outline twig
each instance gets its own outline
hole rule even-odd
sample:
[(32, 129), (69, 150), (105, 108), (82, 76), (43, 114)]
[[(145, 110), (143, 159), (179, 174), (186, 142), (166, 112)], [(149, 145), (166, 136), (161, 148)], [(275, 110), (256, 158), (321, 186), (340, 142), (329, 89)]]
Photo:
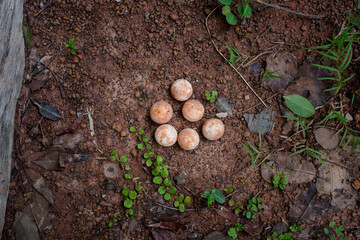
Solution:
[(224, 180), (220, 183), (219, 188), (221, 188), (223, 184), (230, 180), (231, 178), (235, 176), (241, 172), (247, 167), (248, 167), (249, 164), (246, 164), (246, 165), (231, 175)]
[[(241, 112), (241, 114), (242, 114), (249, 111), (254, 108), (258, 107), (258, 106), (262, 104), (260, 103), (257, 104)], [(280, 94), (281, 93), (277, 93), (271, 96), (264, 100), (266, 101), (271, 99)]]
[[(268, 108), (268, 107), (258, 94), (257, 94), (245, 79), (242, 75), (236, 68), (233, 64), (229, 62), (227, 58), (221, 53), (213, 40), (211, 40), (212, 43), (217, 52), (224, 58), (224, 60), (228, 62), (232, 69), (236, 72), (249, 88), (253, 93), (261, 102), (264, 106)], [(216, 7), (216, 8), (212, 10), (206, 18), (205, 21), (206, 28), (211, 38), (211, 36), (212, 36), (208, 26), (208, 19), (211, 15), (219, 6)]]
[(47, 4), (44, 4), (42, 8), (39, 12), (34, 14), (34, 17), (36, 17), (49, 6), (50, 6), (53, 0), (49, 0), (45, 3)]
[[(26, 178), (33, 190), (46, 200), (52, 209), (61, 217), (61, 214), (55, 207), (46, 197), (45, 195), (33, 186), (33, 182), (32, 181), (29, 177), (25, 169), (24, 165), (24, 161), (23, 161), (21, 156), (19, 152), (19, 146), (18, 139), (16, 139), (16, 147), (18, 159), (20, 160), (20, 164), (21, 168), (22, 169), (24, 173)], [(16, 138), (18, 138), (17, 136)]]
[(266, 6), (271, 7), (276, 9), (281, 10), (301, 16), (306, 17), (318, 19), (322, 18), (323, 16), (316, 15), (312, 14), (307, 14), (298, 12), (285, 8), (281, 7), (281, 6), (268, 3), (264, 2), (261, 0), (256, 0), (254, 1), (260, 4), (262, 4)]

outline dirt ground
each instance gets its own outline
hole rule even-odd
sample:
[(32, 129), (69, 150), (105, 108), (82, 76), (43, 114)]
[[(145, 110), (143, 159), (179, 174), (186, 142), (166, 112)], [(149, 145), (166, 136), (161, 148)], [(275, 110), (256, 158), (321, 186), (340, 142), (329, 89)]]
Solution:
[[(286, 52), (293, 56), (297, 70), (313, 52), (303, 49), (323, 44), (326, 38), (337, 34), (350, 10), (355, 9), (353, 1), (309, 0), (279, 1), (295, 11), (324, 16), (320, 19), (310, 19), (251, 2), (252, 16), (234, 26), (227, 24), (218, 7), (207, 20), (211, 36), (206, 29), (206, 16), (219, 5), (217, 1), (171, 0), (165, 1), (55, 0), (41, 12), (42, 0), (25, 1), (24, 14), (24, 25), (32, 34), (32, 44), (17, 110), (12, 175), (3, 239), (12, 239), (15, 213), (22, 210), (31, 203), (37, 194), (31, 186), (42, 176), (52, 193), (53, 206), (44, 206), (53, 216), (50, 229), (40, 232), (41, 239), (202, 239), (211, 232), (218, 231), (225, 233), (238, 222), (254, 229), (239, 233), (238, 239), (264, 239), (271, 234), (275, 225), (280, 222), (304, 226), (298, 239), (326, 239), (322, 229), (332, 221), (343, 226), (349, 239), (360, 239), (360, 213), (358, 200), (353, 210), (337, 208), (330, 205), (331, 195), (314, 192), (310, 201), (315, 197), (321, 210), (304, 214), (310, 203), (302, 209), (302, 214), (295, 216), (291, 209), (302, 204), (297, 197), (300, 192), (311, 191), (319, 178), (318, 172), (321, 165), (316, 159), (304, 156), (302, 160), (313, 162), (317, 170), (316, 178), (308, 183), (289, 184), (283, 192), (268, 183), (261, 177), (261, 167), (251, 168), (249, 155), (241, 143), (259, 143), (258, 134), (250, 131), (243, 116), (244, 112), (258, 114), (265, 108), (232, 68), (228, 65), (221, 66), (225, 61), (212, 45), (212, 39), (226, 57), (230, 56), (225, 44), (230, 44), (249, 60), (253, 59), (265, 69), (267, 57)], [(200, 146), (193, 151), (184, 151), (176, 144), (166, 149), (157, 144), (153, 136), (158, 125), (149, 118), (149, 110), (156, 101), (167, 100), (175, 112), (170, 122), (178, 131), (190, 127), (201, 133), (201, 126), (208, 119), (215, 117), (218, 112), (215, 104), (204, 99), (203, 93), (213, 89), (232, 103), (233, 116), (224, 118), (225, 134), (218, 141), (208, 141), (200, 134)], [(137, 150), (138, 136), (128, 130), (132, 126), (144, 130), (156, 155), (162, 155), (172, 178), (184, 171), (188, 174), (184, 185), (176, 185), (178, 193), (193, 198), (184, 216), (159, 194), (143, 157), (144, 151)], [(292, 141), (283, 141), (282, 132), (286, 122), (281, 91), (273, 91), (261, 85), (258, 75), (249, 73), (249, 66), (240, 66), (240, 60), (237, 68), (258, 94), (275, 113), (273, 131), (262, 136), (263, 157), (275, 149), (291, 152), (300, 134)], [(241, 202), (243, 208), (251, 197), (261, 196), (264, 211), (252, 222), (241, 215), (222, 216), (217, 210), (234, 212), (235, 206), (214, 204), (210, 208), (200, 194), (207, 189), (232, 187), (236, 191), (226, 198)], [(47, 171), (33, 162), (54, 150), (59, 137), (74, 133), (83, 135), (81, 142), (69, 147), (60, 146), (62, 153), (88, 155), (87, 160), (80, 162), (65, 162), (60, 171)], [(180, 77), (189, 80), (194, 90), (192, 98), (201, 101), (205, 108), (205, 116), (199, 122), (187, 122), (180, 113), (183, 103), (175, 100), (170, 93), (171, 84)], [(115, 148), (121, 156), (126, 154), (134, 180), (124, 179), (125, 170), (121, 169), (114, 179), (104, 176), (104, 165), (111, 162), (108, 157)], [(134, 218), (130, 219), (125, 213), (121, 191), (126, 187), (132, 188), (139, 182), (143, 188), (134, 204)], [(341, 164), (355, 170), (348, 183), (355, 183), (359, 173), (359, 153), (340, 152)], [(53, 121), (42, 117), (30, 98), (52, 105), (61, 113), (61, 120)], [(31, 69), (37, 62), (42, 59), (54, 73), (44, 70), (43, 86), (34, 85)], [(177, 224), (173, 230), (148, 227), (152, 223), (166, 222), (171, 215)], [(359, 83), (357, 61), (351, 66), (356, 79), (339, 93), (348, 98), (346, 91)], [(328, 101), (324, 106), (318, 109), (314, 118), (320, 120), (326, 115), (330, 105)], [(360, 115), (359, 97), (355, 104), (346, 108), (352, 116)], [(307, 142), (320, 152), (321, 146), (313, 139), (312, 130)], [(71, 37), (77, 53), (72, 55), (65, 45)], [(107, 226), (115, 212), (120, 212), (117, 223), (112, 227)], [(40, 122), (40, 134), (32, 134), (32, 129)], [(354, 117), (353, 128), (359, 129), (360, 118)], [(354, 59), (359, 56), (359, 49), (354, 47)], [(43, 136), (50, 141), (49, 149), (44, 143)]]

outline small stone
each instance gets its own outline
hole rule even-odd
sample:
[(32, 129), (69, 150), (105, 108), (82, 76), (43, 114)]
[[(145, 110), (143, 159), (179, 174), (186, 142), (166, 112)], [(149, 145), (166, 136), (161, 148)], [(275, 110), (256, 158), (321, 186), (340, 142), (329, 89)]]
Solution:
[(120, 137), (124, 137), (128, 134), (127, 133), (124, 129), (123, 131), (121, 131), (120, 135), (122, 136)]
[(173, 13), (171, 13), (170, 16), (171, 19), (175, 21), (177, 21), (179, 18), (177, 14)]
[(250, 136), (250, 132), (249, 131), (245, 131), (244, 133), (243, 131), (243, 137), (248, 138)]
[(132, 149), (130, 153), (131, 153), (132, 157), (136, 159), (138, 157), (138, 153), (136, 149)]
[(105, 185), (105, 189), (108, 190), (114, 190), (115, 189), (115, 185), (113, 181), (111, 180), (106, 180)]
[(353, 117), (348, 113), (346, 113), (345, 117), (348, 121), (352, 122), (350, 121), (353, 121)]
[(69, 111), (71, 115), (75, 116), (76, 115), (76, 111), (71, 109), (70, 111)]
[(187, 177), (187, 173), (184, 171), (182, 171), (179, 175), (175, 176), (174, 179), (176, 183), (176, 184), (181, 185), (185, 183)]
[(119, 122), (115, 122), (112, 127), (116, 132), (120, 133), (121, 132), (123, 128), (122, 124), (118, 121)]
[(83, 128), (86, 128), (86, 123), (82, 123), (79, 125)]
[(245, 100), (249, 100), (250, 99), (249, 95), (245, 95), (244, 98)]
[(221, 118), (225, 118), (229, 115), (228, 114), (227, 112), (220, 112), (222, 113), (218, 113), (217, 112), (216, 117)]
[(136, 90), (135, 95), (136, 98), (140, 98), (141, 94), (139, 90)]
[(360, 180), (358, 179), (357, 179), (353, 181), (352, 185), (355, 190), (359, 190), (360, 188)]

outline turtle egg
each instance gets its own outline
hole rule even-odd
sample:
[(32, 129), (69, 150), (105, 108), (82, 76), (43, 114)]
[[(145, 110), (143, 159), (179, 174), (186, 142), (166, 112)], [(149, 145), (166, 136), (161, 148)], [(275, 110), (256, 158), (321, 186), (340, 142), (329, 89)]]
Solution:
[(173, 113), (173, 110), (170, 104), (165, 101), (161, 100), (162, 101), (157, 102), (151, 107), (150, 112), (150, 116), (152, 120), (156, 123), (161, 124), (167, 123), (171, 118)]
[(204, 107), (200, 101), (192, 99), (185, 102), (185, 103), (182, 108), (182, 113), (185, 119), (191, 122), (195, 122), (199, 120), (203, 117), (204, 113)]
[(216, 140), (222, 137), (224, 133), (224, 125), (222, 121), (218, 119), (214, 118), (207, 120), (204, 124), (203, 123), (202, 132), (205, 138), (206, 138), (209, 140)]
[(176, 143), (178, 134), (177, 133), (176, 129), (172, 126), (168, 124), (165, 124), (158, 127), (155, 132), (155, 138), (158, 144), (159, 144), (162, 146), (167, 147), (171, 146)]
[(191, 150), (195, 149), (198, 145), (200, 140), (198, 133), (194, 130), (189, 128), (186, 128), (181, 131), (178, 136), (178, 143), (181, 148), (185, 150)]
[(171, 89), (171, 94), (176, 100), (180, 101), (184, 101), (188, 100), (191, 96), (193, 92), (192, 86), (189, 81), (188, 81), (184, 79), (178, 79), (172, 84)]

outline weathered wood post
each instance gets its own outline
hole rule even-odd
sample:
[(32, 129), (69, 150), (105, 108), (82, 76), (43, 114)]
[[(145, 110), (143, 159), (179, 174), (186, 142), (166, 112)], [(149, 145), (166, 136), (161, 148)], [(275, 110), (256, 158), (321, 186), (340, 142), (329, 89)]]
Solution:
[(13, 142), (14, 118), (16, 105), (21, 85), (25, 65), (24, 42), (22, 29), (23, 13), (23, 0), (0, 0), (0, 239), (1, 239), (4, 223), (10, 177), (11, 158)]

